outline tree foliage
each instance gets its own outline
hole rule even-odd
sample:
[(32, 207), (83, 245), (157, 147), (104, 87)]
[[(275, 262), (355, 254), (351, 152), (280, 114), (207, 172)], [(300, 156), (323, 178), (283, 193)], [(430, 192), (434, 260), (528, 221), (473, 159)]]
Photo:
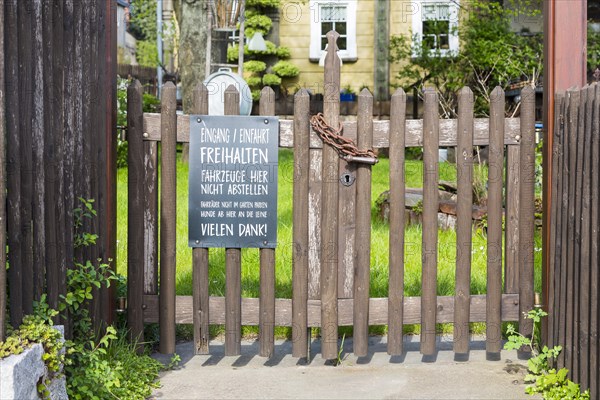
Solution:
[(457, 32), (460, 39), (460, 52), (453, 54), (442, 54), (440, 50), (431, 50), (421, 44), (418, 38), (405, 35), (393, 36), (390, 42), (390, 61), (400, 63), (400, 69), (396, 77), (400, 87), (422, 89), (426, 86), (433, 86), (439, 91), (442, 116), (455, 117), (457, 109), (456, 92), (463, 86), (470, 86), (476, 97), (475, 112), (479, 115), (486, 115), (489, 107), (490, 94), (497, 85), (506, 90), (513, 81), (526, 81), (535, 86), (542, 69), (543, 42), (542, 36), (523, 32), (514, 32), (511, 28), (511, 19), (519, 15), (517, 10), (527, 9), (532, 3), (528, 0), (519, 0), (520, 7), (507, 8), (495, 1), (473, 0), (461, 9), (461, 18)]

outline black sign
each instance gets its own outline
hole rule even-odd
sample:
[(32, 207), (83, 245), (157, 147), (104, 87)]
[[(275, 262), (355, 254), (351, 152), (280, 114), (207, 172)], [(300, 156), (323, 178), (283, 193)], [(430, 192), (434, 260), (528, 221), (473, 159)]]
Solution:
[(213, 116), (190, 116), (189, 220), (189, 247), (245, 248), (272, 248), (276, 247), (278, 148), (279, 123), (277, 117)]

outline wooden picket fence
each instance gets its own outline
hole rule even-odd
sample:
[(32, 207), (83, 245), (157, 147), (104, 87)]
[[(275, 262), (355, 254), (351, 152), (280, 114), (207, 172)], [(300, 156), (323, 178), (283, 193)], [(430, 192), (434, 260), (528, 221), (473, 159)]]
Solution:
[[(535, 98), (533, 88), (523, 88), (521, 118), (504, 118), (504, 92), (498, 87), (493, 93), (489, 119), (473, 118), (473, 93), (466, 87), (459, 92), (459, 116), (457, 120), (439, 120), (437, 92), (426, 91), (424, 120), (405, 120), (406, 94), (400, 89), (392, 96), (390, 121), (373, 120), (373, 98), (366, 89), (359, 95), (357, 122), (344, 122), (344, 136), (356, 139), (359, 148), (390, 148), (390, 209), (389, 298), (370, 298), (371, 165), (345, 162), (310, 129), (309, 93), (302, 89), (296, 94), (293, 120), (280, 120), (279, 147), (294, 149), (292, 299), (275, 298), (275, 250), (260, 249), (260, 298), (241, 298), (240, 249), (226, 249), (226, 297), (209, 296), (208, 249), (193, 250), (193, 296), (175, 296), (175, 217), (176, 191), (175, 182), (176, 142), (189, 142), (189, 115), (175, 115), (175, 87), (168, 82), (163, 88), (162, 114), (142, 114), (140, 84), (136, 82), (129, 89), (129, 223), (128, 234), (129, 322), (133, 336), (142, 336), (144, 323), (160, 323), (160, 351), (170, 353), (175, 350), (175, 323), (193, 323), (196, 354), (209, 353), (209, 324), (225, 324), (225, 355), (241, 354), (241, 325), (259, 325), (260, 356), (273, 356), (275, 326), (292, 327), (294, 357), (305, 357), (309, 354), (311, 326), (321, 328), (321, 353), (326, 360), (338, 357), (338, 326), (353, 326), (354, 354), (364, 357), (368, 350), (368, 329), (370, 325), (388, 325), (388, 352), (394, 356), (403, 352), (402, 327), (406, 324), (421, 324), (421, 353), (432, 356), (436, 350), (436, 323), (454, 323), (454, 351), (461, 356), (469, 352), (469, 322), (487, 322), (487, 351), (490, 358), (497, 358), (501, 350), (501, 322), (519, 321), (522, 333), (531, 334), (532, 324), (521, 317), (534, 304), (534, 172), (535, 164), (534, 117)], [(456, 295), (437, 297), (438, 203), (438, 146), (457, 147), (458, 205), (457, 228)], [(404, 155), (406, 147), (423, 147), (424, 159), (423, 188), (422, 297), (404, 297)], [(486, 295), (471, 295), (472, 200), (473, 146), (490, 146), (489, 169), (487, 288)], [(324, 116), (330, 125), (337, 127), (339, 112), (340, 65), (337, 56), (332, 52), (326, 59)], [(202, 84), (195, 90), (193, 114), (208, 114), (208, 92)], [(260, 115), (274, 115), (274, 96), (271, 88), (264, 88), (260, 101)], [(226, 114), (238, 114), (239, 94), (232, 86), (225, 93)], [(346, 173), (356, 176), (354, 185), (341, 185), (340, 176)], [(161, 146), (160, 169), (160, 202), (158, 198), (158, 142)], [(159, 205), (160, 209), (160, 289), (158, 279)], [(505, 224), (503, 248), (503, 215)]]
[(575, 88), (556, 95), (554, 114), (555, 121), (553, 134), (552, 201), (549, 250), (550, 254), (550, 263), (548, 279), (548, 342), (549, 346), (560, 345), (564, 348), (558, 359), (558, 366), (570, 369), (570, 377), (585, 389), (590, 388), (591, 398), (598, 398), (600, 387), (598, 332), (600, 328), (599, 303), (599, 237), (600, 137), (600, 85), (595, 83), (580, 89)]

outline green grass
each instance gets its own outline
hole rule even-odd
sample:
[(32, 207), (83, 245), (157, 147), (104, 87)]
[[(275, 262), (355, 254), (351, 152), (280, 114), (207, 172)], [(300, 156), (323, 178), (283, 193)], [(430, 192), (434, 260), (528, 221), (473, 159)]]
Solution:
[[(292, 203), (293, 153), (289, 150), (281, 150), (279, 157), (278, 223), (278, 246), (276, 250), (276, 298), (291, 298), (292, 262)], [(177, 159), (177, 268), (176, 291), (178, 295), (192, 295), (192, 252), (188, 245), (188, 166)], [(388, 225), (373, 217), (372, 222), (371, 251), (371, 297), (388, 297), (388, 272), (389, 230)], [(405, 236), (405, 296), (419, 296), (421, 292), (421, 226), (407, 226)], [(446, 231), (440, 230), (438, 241), (438, 295), (453, 295), (455, 281), (456, 233), (451, 230)], [(117, 273), (127, 275), (127, 168), (118, 169), (117, 252)], [(486, 237), (479, 231), (473, 235), (471, 285), (472, 294), (486, 294)], [(242, 296), (247, 297), (259, 297), (259, 253), (257, 249), (242, 249)], [(211, 249), (209, 259), (210, 295), (223, 297), (225, 285), (225, 255), (223, 249)], [(382, 192), (389, 189), (389, 160), (383, 157), (373, 168), (372, 195), (373, 204)], [(405, 166), (407, 187), (422, 187), (422, 161), (407, 161)], [(535, 240), (536, 290), (541, 291), (541, 236), (537, 231)], [(442, 163), (440, 167), (440, 180), (456, 181), (456, 169), (452, 164)]]

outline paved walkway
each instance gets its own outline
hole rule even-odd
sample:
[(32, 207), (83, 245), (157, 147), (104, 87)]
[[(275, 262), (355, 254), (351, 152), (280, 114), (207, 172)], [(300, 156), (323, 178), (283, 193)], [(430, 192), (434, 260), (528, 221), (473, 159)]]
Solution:
[[(223, 342), (211, 342), (211, 356), (193, 356), (193, 344), (188, 342), (178, 345), (176, 350), (182, 359), (178, 369), (163, 373), (161, 379), (162, 387), (154, 392), (154, 399), (395, 399), (531, 399), (524, 392), (523, 380), (526, 362), (518, 359), (515, 351), (502, 351), (501, 361), (485, 361), (485, 342), (480, 339), (473, 340), (468, 362), (455, 362), (450, 338), (439, 338), (437, 356), (425, 361), (419, 353), (419, 336), (405, 336), (405, 352), (402, 356), (390, 357), (386, 352), (386, 337), (370, 337), (369, 356), (361, 360), (351, 354), (352, 341), (347, 339), (344, 345), (345, 359), (339, 367), (326, 365), (318, 352), (320, 346), (318, 341), (314, 341), (311, 348), (314, 354), (310, 364), (291, 357), (291, 341), (276, 341), (276, 355), (269, 360), (258, 356), (258, 342), (242, 342), (242, 356), (225, 357)], [(154, 357), (168, 362), (169, 358), (158, 354)]]

